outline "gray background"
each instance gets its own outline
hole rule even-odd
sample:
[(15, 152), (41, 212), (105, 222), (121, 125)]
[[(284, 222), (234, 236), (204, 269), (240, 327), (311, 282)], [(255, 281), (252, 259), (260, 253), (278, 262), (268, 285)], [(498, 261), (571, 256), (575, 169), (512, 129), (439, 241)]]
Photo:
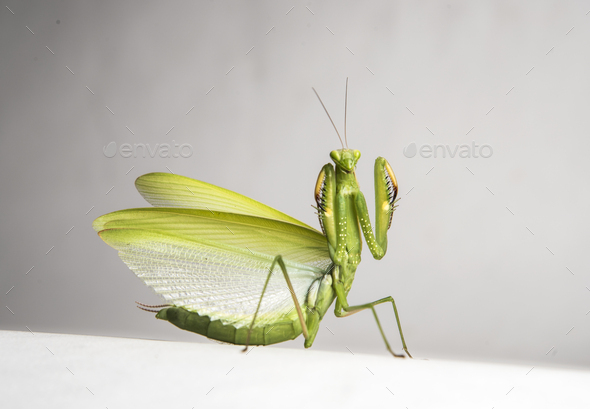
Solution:
[[(357, 170), (360, 186), (373, 206), (373, 158), (385, 155), (397, 175), (402, 197), (391, 228), (388, 255), (377, 263), (366, 250), (349, 299), (352, 304), (366, 302), (391, 294), (397, 301), (410, 352), (419, 357), (590, 365), (590, 290), (587, 251), (590, 222), (588, 209), (590, 52), (590, 5), (586, 2), (321, 2), (24, 2), (3, 0), (0, 10), (0, 300), (0, 329), (212, 342), (159, 321), (135, 308), (134, 300), (157, 304), (161, 300), (138, 280), (91, 228), (93, 218), (111, 211), (147, 205), (133, 187), (134, 178), (151, 171), (171, 171), (232, 189), (279, 209), (313, 226), (319, 226), (311, 206), (316, 175), (340, 143), (310, 87), (317, 89), (340, 128), (343, 121), (345, 77), (349, 77), (348, 144), (364, 153)], [(329, 311), (313, 349), (387, 354), (370, 312), (338, 320)], [(102, 149), (111, 142), (154, 145), (174, 142), (193, 146), (191, 158), (106, 157)], [(404, 147), (441, 144), (453, 147), (474, 142), (494, 148), (490, 158), (404, 157)], [(392, 311), (384, 306), (378, 309), (390, 340), (400, 350)], [(302, 338), (279, 346), (303, 349)]]

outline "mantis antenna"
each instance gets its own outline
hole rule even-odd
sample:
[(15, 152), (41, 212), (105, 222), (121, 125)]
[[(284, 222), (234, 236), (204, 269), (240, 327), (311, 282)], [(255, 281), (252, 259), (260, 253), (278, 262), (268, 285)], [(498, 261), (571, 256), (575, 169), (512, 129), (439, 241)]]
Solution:
[(345, 111), (344, 126), (344, 130), (346, 147), (348, 150), (347, 135), (346, 128), (347, 110), (347, 98), (348, 82), (348, 78), (347, 76), (346, 82), (345, 101)]
[(312, 89), (318, 98), (321, 104), (330, 120), (333, 126), (336, 131), (339, 138), (342, 146), (344, 150), (344, 145), (340, 135), (334, 123), (325, 106), (320, 97), (315, 89), (315, 88), (312, 87)]

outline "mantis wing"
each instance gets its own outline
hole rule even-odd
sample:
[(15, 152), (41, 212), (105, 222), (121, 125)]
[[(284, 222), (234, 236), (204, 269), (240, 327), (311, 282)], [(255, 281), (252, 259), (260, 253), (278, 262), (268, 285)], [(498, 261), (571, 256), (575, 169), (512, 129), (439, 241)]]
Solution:
[[(169, 303), (239, 328), (250, 325), (273, 259), (278, 254), (283, 255), (299, 304), (305, 306), (307, 293), (314, 281), (326, 274), (331, 263), (326, 238), (318, 232), (289, 223), (257, 217), (226, 213), (213, 213), (207, 210), (159, 208), (120, 210), (100, 217), (92, 225), (105, 242), (119, 251), (119, 256), (136, 275)], [(277, 268), (269, 282), (255, 325), (262, 326), (287, 317), (296, 317), (293, 301), (284, 279)]]
[(275, 209), (250, 198), (226, 189), (204, 182), (178, 175), (166, 173), (150, 173), (141, 176), (136, 179), (135, 185), (140, 194), (154, 207), (185, 208), (224, 212), (255, 216), (283, 221), (301, 226), (316, 231), (313, 228), (298, 220)]

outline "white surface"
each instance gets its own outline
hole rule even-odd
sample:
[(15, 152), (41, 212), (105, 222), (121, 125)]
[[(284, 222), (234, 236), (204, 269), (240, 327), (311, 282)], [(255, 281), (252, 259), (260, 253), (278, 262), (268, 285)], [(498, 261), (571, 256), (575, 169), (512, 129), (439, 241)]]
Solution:
[(242, 353), (240, 347), (232, 346), (39, 333), (0, 331), (2, 392), (0, 404), (7, 408), (203, 408), (223, 407), (264, 408), (368, 408), (372, 407), (403, 408), (589, 408), (590, 402), (588, 391), (590, 372), (574, 370), (481, 363), (435, 360), (399, 359), (361, 354), (324, 352), (311, 350), (302, 351), (274, 348), (252, 348), (248, 354)]

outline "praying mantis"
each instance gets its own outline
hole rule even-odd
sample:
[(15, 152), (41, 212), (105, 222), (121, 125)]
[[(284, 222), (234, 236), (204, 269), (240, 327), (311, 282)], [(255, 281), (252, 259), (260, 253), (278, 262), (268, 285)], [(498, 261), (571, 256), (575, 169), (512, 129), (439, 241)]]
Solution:
[(338, 317), (345, 317), (363, 310), (371, 309), (387, 350), (395, 357), (406, 357), (394, 352), (386, 337), (374, 307), (386, 303), (392, 304), (404, 352), (411, 358), (404, 337), (395, 301), (391, 296), (361, 305), (350, 305), (347, 299), (361, 256), (361, 231), (374, 259), (381, 259), (387, 251), (387, 232), (391, 225), (398, 189), (397, 178), (386, 159), (377, 157), (374, 168), (375, 192), (375, 229), (372, 228), (365, 198), (357, 183), (355, 169), (361, 153), (348, 147), (346, 136), (347, 78), (345, 101), (345, 146), (334, 123), (317, 92), (313, 89), (335, 129), (343, 147), (330, 153), (334, 165), (326, 164), (320, 171), (314, 191), (321, 232), (292, 217), (243, 195), (200, 181), (170, 173), (151, 173), (139, 177), (134, 184), (141, 195), (154, 207), (122, 210), (103, 215), (93, 222), (93, 227), (104, 241), (119, 252), (119, 256), (138, 277), (166, 300), (166, 304), (151, 306), (138, 303), (141, 309), (156, 313), (156, 318), (168, 321), (181, 329), (194, 332), (215, 340), (238, 345), (268, 345), (294, 339), (303, 334), (305, 348), (311, 347), (319, 330), (321, 320), (335, 300), (334, 314)]

